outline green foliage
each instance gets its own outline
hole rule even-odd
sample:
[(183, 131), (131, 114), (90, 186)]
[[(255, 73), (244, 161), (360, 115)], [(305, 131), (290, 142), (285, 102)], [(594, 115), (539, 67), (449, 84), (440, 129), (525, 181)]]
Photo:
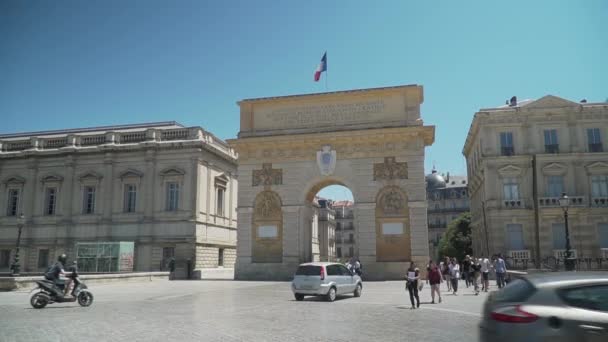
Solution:
[(446, 256), (451, 257), (456, 257), (459, 261), (463, 260), (466, 255), (472, 255), (471, 222), (471, 215), (469, 212), (465, 212), (452, 221), (443, 235), (439, 243), (439, 254), (441, 258)]

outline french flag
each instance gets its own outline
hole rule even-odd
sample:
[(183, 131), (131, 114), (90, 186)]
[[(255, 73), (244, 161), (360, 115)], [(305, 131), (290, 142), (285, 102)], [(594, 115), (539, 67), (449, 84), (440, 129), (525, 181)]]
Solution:
[(327, 56), (326, 52), (325, 52), (317, 69), (315, 72), (314, 77), (314, 81), (317, 82), (320, 80), (321, 74), (323, 72), (327, 70)]

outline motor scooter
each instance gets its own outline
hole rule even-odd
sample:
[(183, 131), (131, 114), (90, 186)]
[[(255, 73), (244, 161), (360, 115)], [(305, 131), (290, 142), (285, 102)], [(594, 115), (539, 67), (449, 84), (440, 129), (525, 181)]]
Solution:
[(55, 285), (53, 281), (45, 279), (44, 280), (36, 281), (37, 287), (31, 291), (32, 295), (30, 299), (30, 303), (34, 309), (40, 309), (49, 304), (58, 303), (73, 302), (77, 301), (83, 307), (89, 307), (93, 302), (93, 294), (88, 290), (86, 285), (79, 278), (78, 272), (74, 271), (67, 277), (72, 279), (74, 284), (70, 296), (63, 294), (63, 290)]

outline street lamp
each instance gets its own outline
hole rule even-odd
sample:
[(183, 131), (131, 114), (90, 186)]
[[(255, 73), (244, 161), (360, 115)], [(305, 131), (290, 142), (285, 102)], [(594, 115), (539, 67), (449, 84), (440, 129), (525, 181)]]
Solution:
[(25, 221), (25, 218), (23, 214), (20, 214), (20, 215), (17, 219), (18, 235), (16, 245), (16, 250), (13, 263), (11, 266), (11, 272), (12, 276), (19, 276), (20, 274), (19, 253), (20, 243), (22, 231)]
[(574, 260), (572, 257), (571, 246), (570, 241), (568, 219), (568, 211), (570, 203), (570, 200), (566, 194), (563, 192), (561, 197), (558, 201), (560, 206), (564, 212), (565, 227), (566, 239), (566, 249), (564, 254), (565, 258), (564, 263), (566, 271), (570, 271), (574, 270)]

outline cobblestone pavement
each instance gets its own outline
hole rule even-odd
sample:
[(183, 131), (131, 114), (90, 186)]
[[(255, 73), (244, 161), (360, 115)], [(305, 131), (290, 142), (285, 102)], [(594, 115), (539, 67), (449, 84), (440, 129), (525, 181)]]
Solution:
[(468, 342), (477, 340), (477, 328), (485, 294), (475, 295), (461, 283), (462, 287), (459, 296), (445, 295), (442, 304), (430, 305), (430, 290), (427, 285), (421, 292), (421, 309), (410, 310), (409, 298), (402, 282), (368, 282), (364, 284), (363, 295), (359, 299), (349, 296), (341, 298), (332, 303), (309, 297), (303, 302), (296, 302), (290, 290), (290, 284), (285, 282), (191, 281), (168, 281), (159, 280), (151, 282), (98, 285), (91, 287), (96, 299), (91, 307), (83, 308), (74, 303), (52, 304), (41, 310), (32, 309), (29, 304), (29, 294), (25, 292), (0, 293), (0, 341), (269, 341), (431, 341)]

